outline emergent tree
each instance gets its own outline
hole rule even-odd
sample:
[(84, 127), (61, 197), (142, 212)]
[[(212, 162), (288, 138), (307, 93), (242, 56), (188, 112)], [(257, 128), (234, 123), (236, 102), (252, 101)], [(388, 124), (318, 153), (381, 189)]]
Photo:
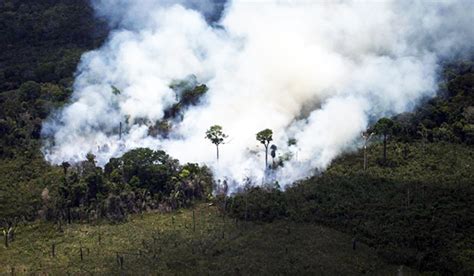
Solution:
[(394, 128), (394, 123), (391, 119), (387, 118), (381, 118), (374, 126), (374, 130), (377, 135), (381, 135), (383, 138), (383, 163), (385, 164), (387, 160), (387, 143), (389, 136), (393, 134)]
[(217, 160), (219, 160), (219, 145), (224, 143), (224, 140), (229, 137), (223, 131), (222, 126), (218, 125), (214, 125), (209, 128), (206, 132), (206, 136), (205, 138), (209, 140), (216, 146), (217, 156)]
[(265, 167), (267, 170), (268, 166), (268, 150), (270, 142), (273, 140), (272, 137), (273, 133), (272, 130), (268, 129), (264, 129), (256, 134), (256, 138), (260, 143), (264, 145), (265, 149)]

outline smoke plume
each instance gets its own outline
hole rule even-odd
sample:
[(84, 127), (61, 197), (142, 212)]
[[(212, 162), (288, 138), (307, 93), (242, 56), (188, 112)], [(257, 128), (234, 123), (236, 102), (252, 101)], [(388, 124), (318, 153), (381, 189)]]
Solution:
[[(260, 183), (264, 176), (264, 148), (255, 140), (255, 133), (268, 127), (274, 131), (273, 144), (278, 146), (277, 155), (288, 159), (273, 177), (283, 185), (311, 175), (315, 169), (324, 170), (340, 153), (358, 148), (360, 135), (374, 119), (410, 110), (423, 98), (434, 96), (437, 89), (437, 75), (440, 63), (460, 53), (471, 51), (474, 44), (474, 1), (234, 1), (226, 3), (212, 1), (96, 0), (92, 3), (98, 15), (107, 19), (113, 29), (105, 44), (99, 49), (84, 54), (77, 70), (73, 96), (69, 104), (51, 116), (42, 129), (47, 141), (42, 151), (51, 163), (83, 160), (88, 152), (96, 154), (99, 164), (105, 164), (108, 160), (136, 147), (162, 149), (184, 162), (198, 162), (211, 166), (217, 178), (227, 178), (236, 185), (247, 178)], [(189, 106), (182, 115), (182, 120), (176, 121), (167, 137), (150, 135), (149, 128), (165, 116), (164, 111), (177, 103), (177, 91), (169, 86), (174, 82), (188, 79), (194, 75), (196, 82), (206, 84), (209, 89), (197, 105)], [(215, 124), (221, 125), (230, 138), (220, 148), (222, 154), (218, 163), (215, 159), (215, 147), (204, 138), (206, 129)], [(287, 145), (290, 138), (296, 139), (296, 145)], [(119, 125), (123, 123), (123, 133), (120, 140)]]

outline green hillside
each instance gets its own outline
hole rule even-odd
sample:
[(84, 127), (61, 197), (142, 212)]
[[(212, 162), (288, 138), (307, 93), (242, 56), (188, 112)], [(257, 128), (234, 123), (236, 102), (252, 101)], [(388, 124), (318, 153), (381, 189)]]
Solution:
[(66, 226), (61, 233), (51, 224), (38, 223), (23, 225), (18, 228), (18, 236), (13, 247), (0, 251), (0, 274), (16, 273), (21, 274), (50, 274), (54, 275), (75, 274), (85, 275), (92, 274), (128, 275), (199, 274), (223, 275), (234, 274), (291, 274), (320, 273), (352, 275), (366, 273), (374, 274), (395, 275), (400, 269), (409, 275), (413, 272), (409, 268), (388, 265), (376, 255), (375, 251), (361, 243), (353, 250), (351, 237), (331, 229), (313, 224), (304, 224), (285, 221), (269, 223), (259, 223), (239, 221), (224, 217), (215, 207), (202, 202), (193, 209), (188, 209), (166, 214), (153, 213), (131, 216), (126, 223), (118, 224), (73, 224)]
[[(75, 69), (83, 53), (100, 46), (108, 35), (107, 24), (94, 16), (87, 0), (36, 1), (6, 0), (0, 2), (0, 230), (13, 235), (4, 234), (0, 252), (0, 274), (120, 274), (148, 273), (167, 274), (306, 274), (310, 273), (395, 275), (401, 267), (409, 275), (415, 271), (448, 275), (457, 274), (473, 275), (474, 268), (474, 58), (465, 58), (444, 64), (440, 72), (438, 96), (422, 101), (412, 112), (400, 114), (382, 121), (387, 127), (387, 157), (383, 157), (383, 133), (380, 121), (374, 123), (368, 131), (375, 133), (368, 146), (368, 167), (364, 171), (362, 150), (340, 156), (327, 170), (293, 185), (283, 192), (273, 183), (255, 188), (248, 187), (241, 193), (225, 198), (211, 195), (215, 184), (210, 169), (199, 164), (183, 164), (165, 152), (140, 148), (110, 160), (104, 168), (97, 166), (94, 155), (89, 155), (82, 163), (53, 166), (45, 161), (40, 150), (42, 143), (41, 124), (57, 108), (67, 103), (71, 95)], [(207, 92), (205, 84), (197, 84), (183, 91), (183, 98), (166, 112), (166, 117), (155, 125), (149, 135), (166, 135), (170, 127), (167, 120), (177, 120), (182, 114), (181, 106), (199, 104), (199, 96)]]
[(369, 148), (369, 163), (367, 171), (363, 172), (363, 152), (358, 152), (340, 157), (325, 173), (300, 182), (283, 192), (270, 188), (252, 188), (235, 197), (231, 210), (234, 217), (243, 218), (247, 215), (251, 219), (257, 221), (270, 221), (282, 219), (289, 219), (296, 222), (319, 223), (345, 232), (373, 247), (387, 261), (398, 264), (402, 263), (423, 271), (437, 271), (447, 274), (454, 272), (466, 272), (474, 270), (474, 184), (474, 148), (446, 143), (432, 143), (424, 145), (420, 143), (408, 143), (408, 157), (404, 157), (404, 144), (394, 143), (389, 146), (390, 167), (380, 166), (377, 162), (377, 156), (382, 156), (382, 146), (377, 144)]

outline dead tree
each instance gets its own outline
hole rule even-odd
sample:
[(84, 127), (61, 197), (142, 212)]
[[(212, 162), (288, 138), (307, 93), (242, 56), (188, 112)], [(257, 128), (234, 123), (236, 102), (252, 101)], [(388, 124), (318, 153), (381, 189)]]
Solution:
[(363, 166), (364, 172), (367, 168), (368, 157), (367, 152), (367, 146), (370, 139), (373, 135), (375, 133), (371, 132), (373, 133), (366, 132), (364, 132), (363, 131), (362, 136), (364, 140), (364, 162)]
[(4, 238), (4, 244), (6, 248), (8, 248), (10, 244), (14, 239), (14, 235), (15, 235), (14, 231), (15, 231), (14, 223), (10, 222), (8, 222), (2, 232), (3, 232)]

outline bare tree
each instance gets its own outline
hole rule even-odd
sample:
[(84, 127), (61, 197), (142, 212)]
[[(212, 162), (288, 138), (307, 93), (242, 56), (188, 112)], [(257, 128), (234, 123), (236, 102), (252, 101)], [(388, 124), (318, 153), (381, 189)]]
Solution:
[(367, 163), (368, 159), (367, 152), (367, 146), (369, 141), (374, 134), (375, 133), (367, 131), (362, 133), (362, 136), (364, 140), (364, 162), (363, 166), (364, 172), (367, 168)]

